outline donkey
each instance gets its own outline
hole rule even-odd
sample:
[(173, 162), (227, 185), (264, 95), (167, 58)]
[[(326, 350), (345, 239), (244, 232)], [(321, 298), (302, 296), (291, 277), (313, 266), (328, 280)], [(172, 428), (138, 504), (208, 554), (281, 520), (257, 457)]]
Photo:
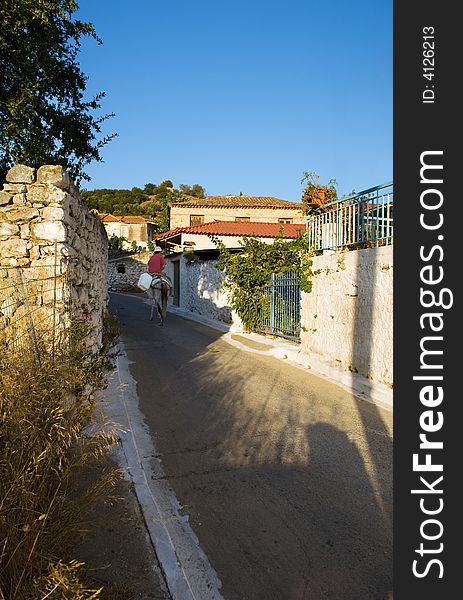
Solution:
[(167, 310), (167, 301), (171, 291), (171, 287), (167, 280), (162, 276), (154, 275), (150, 288), (146, 292), (151, 302), (150, 316), (149, 319), (153, 321), (155, 306), (157, 309), (157, 313), (160, 321), (159, 325), (163, 326)]

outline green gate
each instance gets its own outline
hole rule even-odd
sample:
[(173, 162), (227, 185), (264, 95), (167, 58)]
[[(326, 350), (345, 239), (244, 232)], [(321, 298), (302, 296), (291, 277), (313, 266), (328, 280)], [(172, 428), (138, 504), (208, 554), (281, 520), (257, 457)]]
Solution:
[(263, 287), (262, 291), (265, 301), (266, 309), (261, 311), (261, 316), (260, 321), (257, 327), (257, 331), (293, 340), (299, 340), (300, 336), (301, 306), (300, 273), (295, 271), (290, 271), (282, 273), (273, 273), (270, 284)]

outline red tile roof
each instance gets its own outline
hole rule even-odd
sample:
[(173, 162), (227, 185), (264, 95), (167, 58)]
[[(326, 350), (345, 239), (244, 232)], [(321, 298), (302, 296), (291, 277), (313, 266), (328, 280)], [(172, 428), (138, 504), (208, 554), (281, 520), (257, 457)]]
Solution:
[(175, 228), (156, 237), (160, 240), (184, 233), (210, 235), (235, 236), (249, 236), (254, 235), (259, 237), (276, 238), (279, 233), (282, 229), (285, 238), (296, 238), (305, 231), (305, 225), (297, 224), (270, 223), (264, 222), (246, 222), (224, 221), (216, 221), (193, 226)]
[(192, 199), (185, 202), (177, 203), (180, 206), (204, 208), (213, 207), (240, 208), (273, 208), (277, 209), (286, 208), (296, 208), (302, 210), (304, 206), (300, 203), (292, 202), (273, 197), (247, 196), (211, 196), (201, 199)]

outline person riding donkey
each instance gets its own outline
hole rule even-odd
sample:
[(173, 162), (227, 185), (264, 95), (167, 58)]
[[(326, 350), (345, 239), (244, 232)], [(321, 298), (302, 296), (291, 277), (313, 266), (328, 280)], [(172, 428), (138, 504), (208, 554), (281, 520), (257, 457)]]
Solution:
[(153, 275), (157, 275), (159, 276), (163, 275), (163, 270), (167, 264), (166, 260), (164, 258), (161, 253), (162, 249), (158, 245), (154, 249), (154, 254), (150, 258), (148, 262), (147, 269), (149, 274)]
[[(158, 312), (160, 316), (162, 325), (166, 315), (167, 303), (167, 298), (172, 292), (173, 287), (171, 281), (163, 271), (167, 264), (161, 253), (162, 249), (158, 246), (156, 246), (153, 254), (148, 261), (147, 270), (152, 277), (151, 287), (147, 294), (158, 304)], [(150, 316), (152, 320), (154, 306), (153, 304)]]

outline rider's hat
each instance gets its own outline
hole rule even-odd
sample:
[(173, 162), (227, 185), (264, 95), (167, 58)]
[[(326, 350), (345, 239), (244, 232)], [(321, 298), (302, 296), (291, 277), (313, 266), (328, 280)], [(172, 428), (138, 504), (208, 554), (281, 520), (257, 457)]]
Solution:
[(154, 250), (155, 253), (163, 251), (161, 250), (163, 249), (159, 246), (156, 246)]

